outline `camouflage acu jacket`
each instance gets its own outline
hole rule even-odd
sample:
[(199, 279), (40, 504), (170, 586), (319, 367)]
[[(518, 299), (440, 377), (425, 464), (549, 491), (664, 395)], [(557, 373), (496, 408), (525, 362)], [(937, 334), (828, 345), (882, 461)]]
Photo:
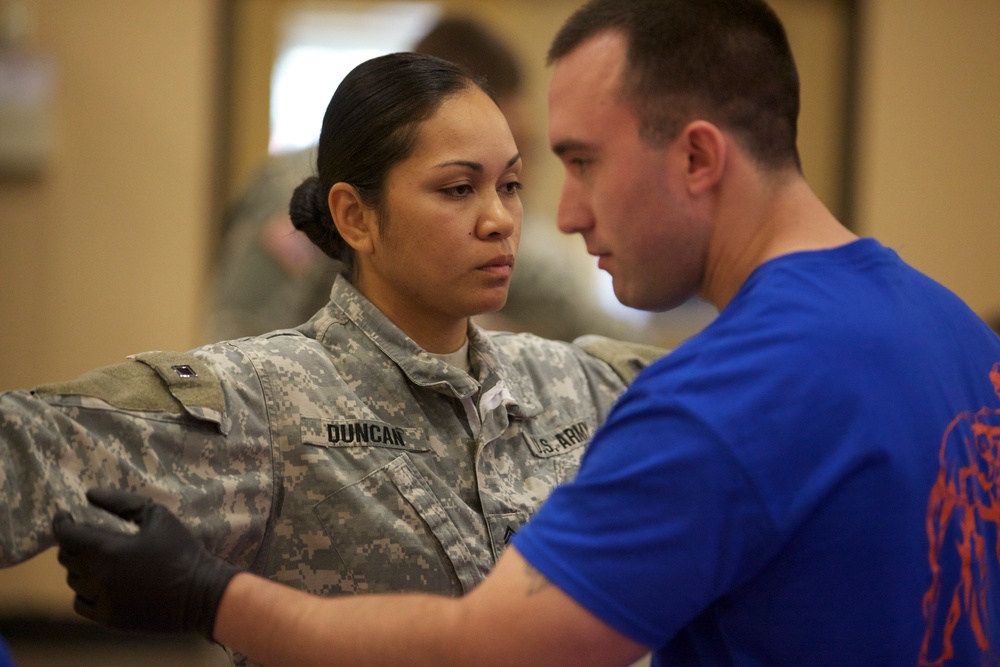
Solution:
[(187, 353), (149, 352), (68, 382), (0, 395), (0, 482), (7, 510), (0, 513), (0, 564), (11, 565), (53, 545), (50, 522), (57, 507), (71, 510), (81, 521), (109, 522), (85, 502), (84, 491), (92, 486), (132, 488), (167, 505), (197, 534), (212, 552), (238, 566), (301, 589), (324, 595), (410, 590), (457, 595), (470, 590), (483, 578), (512, 536), (556, 486), (574, 476), (584, 447), (622, 390), (625, 378), (659, 352), (643, 346), (623, 347), (604, 338), (590, 341), (599, 358), (577, 346), (520, 334), (497, 334), (470, 327), (470, 375), (424, 352), (342, 278), (334, 284), (331, 303), (302, 327), (203, 347)]

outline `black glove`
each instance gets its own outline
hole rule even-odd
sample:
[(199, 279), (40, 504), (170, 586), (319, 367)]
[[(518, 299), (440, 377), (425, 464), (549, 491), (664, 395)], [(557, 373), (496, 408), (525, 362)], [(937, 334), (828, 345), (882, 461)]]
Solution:
[(147, 498), (126, 491), (92, 489), (86, 493), (89, 502), (139, 526), (139, 533), (131, 534), (75, 523), (71, 515), (62, 510), (53, 518), (53, 529), (59, 546), (58, 560), (68, 571), (67, 583), (75, 592), (74, 609), (78, 614), (113, 629), (149, 633), (197, 633), (211, 640), (216, 612), (224, 590), (230, 580), (239, 570), (210, 554), (198, 540), (164, 507)]

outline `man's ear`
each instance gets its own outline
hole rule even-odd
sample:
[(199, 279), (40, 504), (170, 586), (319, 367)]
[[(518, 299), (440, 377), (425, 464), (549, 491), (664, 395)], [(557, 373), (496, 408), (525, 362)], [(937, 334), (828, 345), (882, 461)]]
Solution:
[(729, 147), (727, 138), (717, 126), (704, 120), (697, 120), (688, 124), (683, 130), (680, 137), (682, 149), (687, 153), (687, 165), (686, 182), (691, 195), (699, 195), (711, 189), (720, 181), (725, 170)]
[(352, 185), (342, 182), (338, 182), (332, 186), (328, 194), (328, 205), (335, 225), (341, 237), (358, 253), (371, 253), (374, 248), (374, 237), (377, 233), (377, 211), (366, 206), (357, 191)]

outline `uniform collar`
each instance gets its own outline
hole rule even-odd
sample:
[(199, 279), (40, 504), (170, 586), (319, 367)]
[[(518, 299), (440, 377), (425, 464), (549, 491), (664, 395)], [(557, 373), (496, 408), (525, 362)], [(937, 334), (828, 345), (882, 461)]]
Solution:
[(330, 303), (304, 327), (312, 329), (317, 339), (327, 348), (343, 344), (337, 335), (328, 334), (332, 325), (349, 320), (387, 356), (396, 364), (412, 383), (460, 399), (466, 399), (479, 393), (496, 392), (498, 386), (505, 386), (511, 399), (505, 402), (511, 416), (528, 417), (541, 412), (541, 405), (531, 384), (515, 370), (510, 358), (495, 342), (490, 334), (471, 322), (469, 332), (471, 375), (427, 353), (393, 323), (351, 284), (343, 275), (338, 275), (333, 284)]

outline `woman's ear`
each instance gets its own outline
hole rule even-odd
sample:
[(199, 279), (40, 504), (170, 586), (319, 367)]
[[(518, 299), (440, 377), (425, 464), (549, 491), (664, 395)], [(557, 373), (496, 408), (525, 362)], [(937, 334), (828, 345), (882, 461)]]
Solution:
[(690, 123), (683, 130), (680, 137), (683, 149), (687, 155), (687, 165), (686, 182), (690, 193), (694, 195), (701, 194), (711, 189), (720, 181), (725, 170), (728, 153), (727, 138), (717, 126), (706, 121), (698, 120)]
[(377, 233), (377, 211), (366, 206), (355, 188), (348, 183), (338, 182), (332, 186), (328, 194), (328, 205), (335, 225), (340, 235), (348, 245), (352, 247), (356, 253), (369, 254), (374, 250), (374, 237)]

